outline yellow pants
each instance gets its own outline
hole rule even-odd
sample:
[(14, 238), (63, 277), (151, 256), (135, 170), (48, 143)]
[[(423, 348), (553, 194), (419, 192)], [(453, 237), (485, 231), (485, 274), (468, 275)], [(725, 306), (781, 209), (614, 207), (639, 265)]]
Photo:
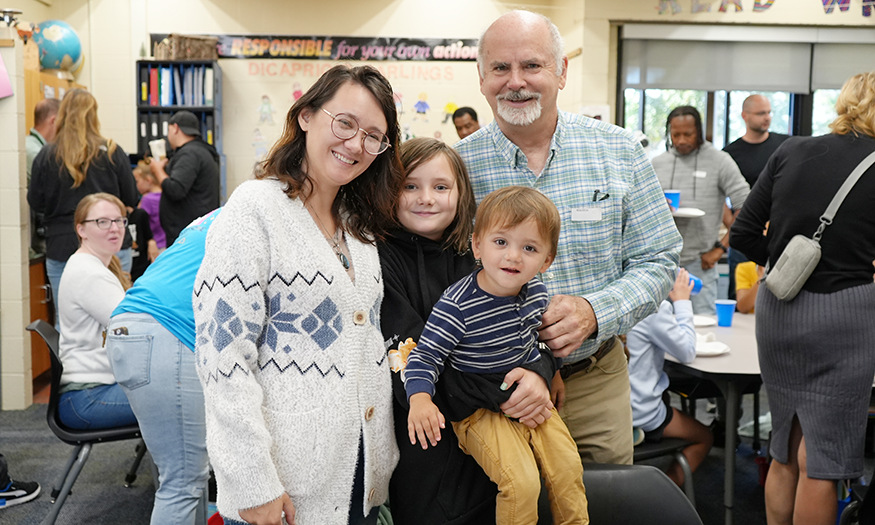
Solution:
[(480, 408), (472, 415), (460, 422), (454, 422), (453, 426), (461, 449), (474, 458), (491, 480), (497, 484), (499, 492), (496, 503), (496, 523), (503, 525), (519, 524), (534, 525), (538, 522), (538, 500), (541, 488), (539, 468), (545, 480), (555, 524), (585, 525), (589, 523), (586, 496), (582, 478), (583, 471), (575, 443), (555, 409), (550, 419), (533, 429), (497, 413)]

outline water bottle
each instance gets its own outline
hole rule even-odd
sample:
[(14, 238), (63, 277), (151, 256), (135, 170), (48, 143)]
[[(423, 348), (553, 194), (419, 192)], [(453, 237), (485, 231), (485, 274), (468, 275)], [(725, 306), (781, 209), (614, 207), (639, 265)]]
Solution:
[(691, 292), (691, 295), (696, 295), (701, 291), (703, 284), (701, 280), (697, 277), (691, 274), (689, 275), (690, 281), (693, 285)]

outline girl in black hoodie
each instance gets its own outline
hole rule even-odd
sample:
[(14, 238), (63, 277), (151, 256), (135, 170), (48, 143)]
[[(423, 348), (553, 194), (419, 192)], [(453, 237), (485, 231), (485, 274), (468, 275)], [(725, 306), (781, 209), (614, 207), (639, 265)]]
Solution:
[[(387, 349), (396, 351), (418, 340), (431, 310), (446, 288), (472, 271), (475, 263), (468, 246), (476, 208), (472, 189), (463, 161), (454, 150), (437, 139), (418, 138), (404, 142), (400, 151), (402, 163), (407, 174), (396, 210), (398, 220), (403, 228), (391, 232), (378, 244), (385, 290), (382, 304), (381, 325)], [(498, 490), (475, 461), (459, 449), (454, 431), (442, 432), (442, 441), (426, 450), (410, 443), (407, 427), (409, 405), (398, 367), (393, 367), (394, 410), (396, 439), (402, 455), (390, 482), (390, 508), (395, 525), (481, 525), (495, 522), (495, 500)], [(445, 368), (433, 399), (439, 408), (452, 419), (464, 418), (476, 409), (447, 394), (455, 380), (452, 367)], [(555, 369), (537, 371), (538, 375), (527, 373), (521, 383), (526, 383), (526, 400), (535, 396), (549, 401), (548, 385)], [(546, 363), (554, 364), (552, 359), (540, 359)]]

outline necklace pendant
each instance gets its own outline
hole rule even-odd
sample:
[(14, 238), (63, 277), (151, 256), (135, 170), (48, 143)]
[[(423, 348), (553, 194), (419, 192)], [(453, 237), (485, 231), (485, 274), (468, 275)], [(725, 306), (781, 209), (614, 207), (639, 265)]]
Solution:
[(342, 265), (345, 270), (349, 270), (350, 268), (350, 263), (346, 255), (341, 252), (337, 253), (338, 258)]

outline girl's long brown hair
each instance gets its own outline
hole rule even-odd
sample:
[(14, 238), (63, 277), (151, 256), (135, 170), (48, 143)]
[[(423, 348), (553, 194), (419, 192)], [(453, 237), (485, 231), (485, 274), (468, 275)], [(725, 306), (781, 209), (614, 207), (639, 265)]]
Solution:
[(80, 186), (85, 179), (90, 166), (101, 153), (104, 148), (108, 159), (112, 163), (112, 155), (117, 146), (111, 139), (106, 139), (100, 135), (100, 125), (97, 113), (97, 100), (87, 91), (77, 88), (69, 91), (62, 100), (56, 120), (55, 155), (58, 163), (63, 165), (73, 179), (73, 188)]

